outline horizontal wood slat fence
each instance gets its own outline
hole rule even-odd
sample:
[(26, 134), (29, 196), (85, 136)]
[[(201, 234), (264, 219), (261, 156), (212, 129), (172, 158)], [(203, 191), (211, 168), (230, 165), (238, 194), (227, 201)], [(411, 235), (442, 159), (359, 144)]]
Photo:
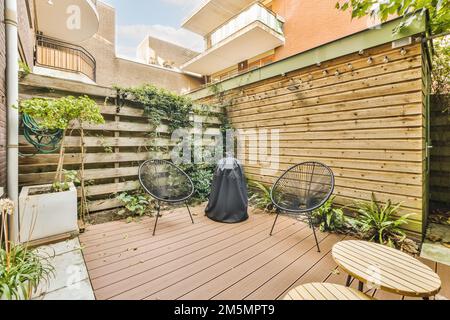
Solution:
[(431, 136), (433, 147), (431, 154), (432, 159), (431, 164), (430, 186), (431, 188), (430, 195), (432, 201), (440, 205), (450, 206), (450, 114), (449, 110), (445, 111), (450, 106), (450, 96), (444, 97), (432, 96), (431, 103), (431, 109), (432, 115), (431, 120)]
[[(87, 95), (96, 100), (106, 121), (104, 125), (85, 126), (85, 140), (87, 151), (85, 158), (86, 167), (85, 176), (87, 183), (87, 193), (89, 200), (89, 210), (93, 212), (121, 207), (121, 203), (115, 199), (117, 193), (136, 190), (140, 188), (137, 176), (140, 163), (146, 160), (154, 158), (171, 160), (169, 152), (174, 145), (168, 134), (168, 127), (164, 124), (155, 129), (151, 127), (144, 113), (143, 108), (128, 102), (119, 111), (115, 103), (116, 91), (111, 89), (40, 76), (30, 74), (22, 81), (20, 88), (20, 99), (26, 99), (36, 97), (58, 98), (67, 95)], [(20, 169), (19, 180), (20, 186), (31, 186), (51, 183), (54, 177), (58, 159), (58, 154), (32, 154), (36, 151), (26, 140), (22, 134), (20, 140), (20, 152), (26, 156), (20, 157)], [(65, 167), (69, 170), (78, 170), (81, 162), (80, 145), (80, 139), (78, 130), (73, 130), (66, 139), (66, 145)], [(221, 112), (219, 108), (212, 108), (213, 115), (207, 117), (194, 115), (190, 118), (194, 122), (202, 122), (204, 136), (219, 134), (220, 119), (213, 114)], [(160, 153), (153, 151), (155, 146), (162, 147), (168, 152)], [(155, 138), (148, 134), (155, 131), (159, 133), (159, 137)], [(192, 129), (191, 133), (199, 133), (198, 129)]]
[[(267, 129), (279, 129), (280, 164), (278, 169), (271, 169), (268, 160), (258, 158), (258, 149), (247, 145), (244, 151), (245, 159), (239, 159), (244, 162), (248, 178), (270, 185), (274, 183), (284, 170), (297, 163), (314, 160), (330, 165), (337, 178), (335, 193), (338, 203), (351, 206), (355, 201), (370, 200), (373, 191), (380, 201), (391, 201), (404, 204), (402, 213), (411, 213), (407, 230), (421, 234), (426, 203), (424, 161), (426, 156), (425, 147), (426, 126), (423, 72), (425, 62), (421, 44), (415, 44), (405, 47), (406, 54), (388, 44), (367, 50), (362, 55), (357, 53), (298, 70), (287, 75), (283, 75), (218, 94), (212, 94), (198, 101), (202, 103), (215, 105), (222, 103), (227, 106), (227, 114), (235, 128), (244, 130)], [(248, 164), (251, 157), (259, 161), (255, 164)]]

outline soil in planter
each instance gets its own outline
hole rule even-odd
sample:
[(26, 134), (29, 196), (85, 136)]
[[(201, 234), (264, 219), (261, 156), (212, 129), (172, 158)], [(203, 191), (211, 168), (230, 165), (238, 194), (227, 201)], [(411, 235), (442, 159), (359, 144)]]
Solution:
[(51, 187), (50, 186), (46, 186), (48, 187), (32, 188), (29, 191), (29, 195), (32, 196), (38, 195), (49, 194), (57, 193), (58, 192), (53, 192)]

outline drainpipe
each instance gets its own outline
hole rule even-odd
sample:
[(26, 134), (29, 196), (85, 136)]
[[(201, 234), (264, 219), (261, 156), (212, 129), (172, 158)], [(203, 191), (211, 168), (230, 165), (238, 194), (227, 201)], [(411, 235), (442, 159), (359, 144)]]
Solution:
[(10, 199), (14, 202), (16, 210), (12, 224), (10, 227), (11, 231), (11, 240), (14, 242), (18, 241), (19, 216), (18, 197), (18, 157), (19, 113), (17, 108), (19, 99), (19, 88), (18, 73), (19, 67), (18, 62), (19, 58), (18, 51), (18, 33), (17, 10), (17, 0), (6, 0), (5, 5), (6, 48), (6, 60), (7, 64), (6, 73), (6, 90), (7, 112), (7, 145), (7, 192)]

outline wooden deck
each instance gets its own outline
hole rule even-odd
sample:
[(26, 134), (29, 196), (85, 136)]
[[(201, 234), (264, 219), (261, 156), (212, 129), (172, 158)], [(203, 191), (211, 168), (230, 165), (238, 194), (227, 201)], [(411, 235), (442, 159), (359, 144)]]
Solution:
[[(340, 235), (319, 233), (319, 237), (322, 253), (317, 252), (312, 232), (305, 224), (287, 217), (280, 218), (274, 234), (271, 238), (269, 233), (274, 217), (254, 211), (247, 222), (232, 225), (216, 223), (203, 216), (203, 207), (199, 206), (193, 209), (195, 222), (193, 226), (184, 207), (165, 213), (159, 224), (156, 237), (152, 237), (151, 231), (155, 219), (147, 218), (142, 221), (133, 223), (115, 222), (88, 227), (86, 233), (80, 237), (84, 255), (95, 294), (97, 299), (157, 299), (166, 300), (180, 299), (198, 300), (213, 299), (230, 300), (253, 299), (272, 300), (281, 299), (290, 289), (301, 284), (317, 282), (345, 283), (346, 274), (337, 270), (331, 255), (332, 246), (346, 237)], [(450, 271), (449, 267), (426, 262), (437, 271), (445, 283), (441, 294), (450, 298), (450, 289), (449, 285)], [(379, 299), (400, 299), (401, 297), (375, 291), (374, 296)]]

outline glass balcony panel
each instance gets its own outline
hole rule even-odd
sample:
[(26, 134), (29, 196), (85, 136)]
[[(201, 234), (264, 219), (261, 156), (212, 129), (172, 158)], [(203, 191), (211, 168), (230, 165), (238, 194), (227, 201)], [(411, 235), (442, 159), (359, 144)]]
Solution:
[(272, 29), (281, 34), (283, 34), (282, 26), (282, 22), (278, 20), (276, 16), (261, 4), (258, 3), (251, 6), (229, 21), (221, 27), (211, 34), (211, 42), (212, 46), (213, 46), (254, 22), (259, 21), (263, 23)]

